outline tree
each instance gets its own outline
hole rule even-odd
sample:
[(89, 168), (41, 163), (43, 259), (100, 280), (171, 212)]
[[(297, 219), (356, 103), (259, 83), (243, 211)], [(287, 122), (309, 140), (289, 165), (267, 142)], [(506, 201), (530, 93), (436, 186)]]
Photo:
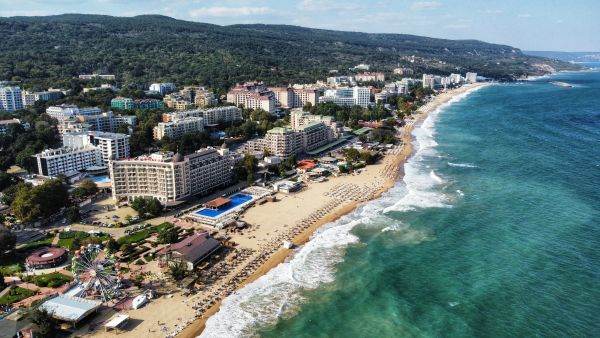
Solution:
[(348, 148), (343, 151), (347, 162), (350, 163), (354, 162), (359, 160), (360, 156), (360, 154), (358, 150), (354, 148)]
[(11, 205), (13, 212), (21, 221), (26, 222), (34, 221), (40, 218), (45, 218), (54, 214), (69, 203), (68, 187), (63, 182), (57, 179), (53, 179), (45, 182), (41, 185), (33, 187), (26, 185), (21, 185), (17, 191)]
[(56, 336), (56, 330), (55, 326), (56, 322), (49, 312), (43, 309), (35, 308), (29, 312), (29, 316), (32, 323), (34, 323), (36, 327), (35, 332), (36, 337), (48, 338), (52, 338)]
[(2, 227), (0, 227), (0, 257), (4, 255), (7, 252), (11, 251), (15, 248), (16, 242), (16, 235), (9, 230), (9, 229)]
[(117, 241), (112, 237), (110, 237), (106, 244), (106, 249), (107, 249), (109, 253), (114, 253), (119, 250), (119, 246)]
[(119, 249), (123, 255), (127, 256), (128, 255), (129, 255), (135, 251), (134, 246), (129, 243), (125, 243), (121, 245)]
[(70, 223), (74, 223), (80, 221), (81, 217), (80, 211), (78, 206), (74, 205), (69, 207), (68, 207), (65, 212), (65, 216), (66, 220)]
[(186, 265), (182, 262), (176, 262), (178, 263), (171, 264), (169, 267), (169, 272), (171, 276), (174, 280), (178, 281), (182, 279), (186, 276), (187, 272)]
[(79, 185), (79, 186), (74, 189), (73, 188), (72, 195), (76, 198), (84, 198), (96, 194), (99, 190), (96, 183), (90, 179), (84, 179)]
[(0, 292), (6, 288), (7, 286), (7, 285), (4, 280), (4, 276), (2, 272), (0, 270)]
[(12, 175), (5, 172), (0, 172), (0, 191), (2, 191), (6, 189), (20, 181), (17, 177)]
[(178, 233), (177, 229), (173, 226), (169, 226), (161, 230), (159, 234), (158, 235), (158, 241), (163, 244), (169, 244), (177, 242), (178, 238)]
[(375, 155), (369, 151), (364, 151), (360, 152), (360, 157), (361, 161), (363, 161), (368, 165), (375, 163), (376, 159)]
[(131, 204), (131, 207), (138, 212), (142, 216), (146, 215), (157, 216), (161, 213), (163, 208), (159, 200), (153, 197), (135, 197)]

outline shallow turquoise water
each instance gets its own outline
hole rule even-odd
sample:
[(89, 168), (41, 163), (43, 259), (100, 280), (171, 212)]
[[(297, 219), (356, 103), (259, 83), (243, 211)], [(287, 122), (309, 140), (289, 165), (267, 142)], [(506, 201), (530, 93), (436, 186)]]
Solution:
[[(435, 125), (437, 146), (419, 160), (418, 169), (440, 179), (430, 190), (439, 193), (448, 206), (387, 212), (382, 225), (357, 226), (354, 231), (362, 244), (348, 247), (343, 263), (338, 264), (335, 281), (306, 293), (307, 300), (296, 315), (262, 330), (262, 336), (324, 337), (459, 336), (592, 336), (600, 334), (600, 247), (600, 193), (600, 75), (596, 73), (559, 75), (561, 80), (578, 85), (569, 89), (557, 86), (543, 80), (522, 84), (492, 86), (476, 92), (442, 112)], [(400, 223), (399, 230), (382, 232), (381, 227)]]
[[(598, 336), (600, 308), (600, 73), (563, 74), (526, 83), (489, 86), (475, 92), (435, 114), (415, 131), (417, 152), (405, 167), (406, 178), (385, 197), (324, 228), (288, 262), (226, 300), (220, 312), (209, 321), (204, 336), (213, 337), (260, 335), (266, 337), (471, 337), (529, 337), (534, 336), (571, 337)], [(575, 85), (572, 89), (558, 86), (550, 81), (564, 81)]]

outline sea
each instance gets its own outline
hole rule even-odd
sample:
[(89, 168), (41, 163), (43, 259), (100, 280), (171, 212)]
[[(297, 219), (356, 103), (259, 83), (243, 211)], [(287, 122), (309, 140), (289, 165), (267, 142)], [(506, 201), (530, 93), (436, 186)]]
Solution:
[(405, 165), (405, 178), (380, 198), (365, 204), (350, 214), (321, 228), (307, 244), (298, 249), (292, 258), (226, 299), (219, 312), (208, 320), (203, 337), (596, 337), (600, 336), (600, 71), (596, 68), (588, 71), (560, 73), (511, 84), (493, 84), (458, 97), (434, 112), (414, 132), (415, 153)]

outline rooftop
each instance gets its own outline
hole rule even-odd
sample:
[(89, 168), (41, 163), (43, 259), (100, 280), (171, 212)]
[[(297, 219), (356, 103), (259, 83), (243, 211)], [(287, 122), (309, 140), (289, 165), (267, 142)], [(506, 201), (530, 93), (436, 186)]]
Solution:
[(165, 254), (171, 252), (176, 252), (182, 256), (185, 260), (196, 264), (205, 258), (221, 246), (221, 243), (215, 239), (209, 236), (208, 232), (200, 232), (192, 235), (177, 243), (172, 244), (159, 251), (160, 254)]
[(74, 297), (62, 295), (57, 295), (59, 296), (50, 299), (43, 303), (40, 308), (45, 310), (52, 314), (52, 316), (60, 320), (72, 322), (78, 322), (101, 306), (101, 301), (90, 300), (78, 297)]
[(227, 198), (222, 197), (218, 197), (205, 203), (204, 206), (210, 208), (217, 209), (231, 202), (231, 200)]

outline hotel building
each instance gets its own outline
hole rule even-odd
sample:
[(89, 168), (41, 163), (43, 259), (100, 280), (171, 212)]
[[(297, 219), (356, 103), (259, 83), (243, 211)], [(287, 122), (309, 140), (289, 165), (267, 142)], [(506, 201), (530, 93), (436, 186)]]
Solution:
[(384, 73), (380, 72), (364, 72), (366, 73), (357, 74), (355, 77), (356, 81), (360, 82), (381, 81), (385, 81), (385, 77)]
[(184, 117), (175, 119), (170, 122), (162, 122), (158, 123), (158, 125), (154, 127), (153, 132), (154, 139), (159, 140), (167, 136), (170, 139), (177, 139), (188, 133), (196, 133), (204, 131), (204, 121), (202, 117)]
[(86, 107), (80, 108), (75, 105), (62, 104), (58, 106), (51, 106), (46, 109), (46, 114), (60, 121), (70, 117), (73, 117), (79, 115), (94, 115), (102, 113), (100, 107)]
[(329, 128), (329, 134), (328, 138), (331, 139), (337, 138), (341, 135), (342, 129), (341, 124), (337, 123), (332, 116), (316, 115), (311, 114), (300, 109), (293, 109), (290, 113), (290, 122), (292, 129), (296, 130), (300, 130), (302, 127), (315, 122), (320, 122)]
[(163, 122), (168, 122), (187, 117), (203, 117), (205, 125), (212, 125), (222, 123), (228, 123), (243, 120), (242, 111), (240, 108), (233, 106), (220, 106), (222, 107), (217, 107), (205, 109), (199, 109), (183, 111), (180, 112), (166, 113), (162, 115)]
[(82, 74), (78, 76), (78, 78), (84, 80), (90, 80), (96, 78), (98, 78), (106, 80), (115, 80), (115, 75), (111, 74)]
[(265, 85), (261, 82), (249, 82), (242, 84), (238, 84), (227, 93), (227, 102), (232, 103), (237, 106), (241, 106), (248, 109), (261, 109), (270, 113), (274, 112), (275, 106), (275, 97), (273, 92), (267, 89)]
[(8, 86), (6, 87), (0, 87), (0, 111), (4, 110), (10, 112), (22, 109), (24, 108), (23, 103), (22, 93), (20, 87), (14, 87)]
[(206, 194), (218, 188), (225, 187), (230, 184), (232, 176), (232, 159), (223, 152), (210, 148), (205, 148), (185, 157), (171, 152), (157, 153), (132, 159), (111, 161), (109, 166), (112, 188), (112, 196), (117, 201), (126, 199), (131, 200), (137, 197), (155, 197), (165, 205), (171, 205), (189, 197), (200, 194)]
[(313, 106), (317, 104), (321, 93), (319, 90), (306, 88), (280, 87), (271, 87), (268, 89), (274, 93), (275, 103), (279, 106), (283, 108), (300, 108), (309, 103)]
[(279, 127), (269, 130), (263, 138), (248, 141), (245, 146), (246, 151), (252, 151), (259, 152), (267, 150), (273, 155), (285, 158), (295, 155), (313, 150), (324, 145), (338, 137), (339, 131), (337, 124), (329, 117), (318, 117), (300, 112), (292, 112), (292, 127)]
[(299, 133), (288, 127), (277, 127), (267, 131), (266, 135), (262, 138), (248, 141), (245, 146), (247, 151), (261, 151), (268, 150), (273, 155), (286, 158), (296, 155), (302, 151), (302, 139), (300, 133)]
[(123, 110), (136, 109), (146, 110), (147, 109), (158, 109), (164, 107), (164, 102), (159, 100), (153, 99), (146, 99), (134, 100), (130, 98), (118, 97), (111, 100), (111, 108), (119, 109)]
[(60, 174), (64, 174), (68, 176), (73, 173), (81, 171), (87, 168), (102, 165), (102, 156), (100, 150), (93, 146), (86, 146), (78, 148), (71, 148), (65, 147), (57, 149), (47, 149), (38, 154), (34, 155), (37, 160), (38, 171), (39, 175), (50, 177), (55, 177)]
[(353, 87), (343, 87), (335, 89), (330, 89), (326, 90), (324, 96), (320, 97), (319, 100), (320, 103), (331, 102), (341, 106), (352, 106), (357, 105), (366, 108), (370, 103), (370, 89), (367, 87), (360, 87), (357, 86)]
[(150, 85), (149, 90), (155, 92), (159, 93), (162, 95), (172, 92), (176, 90), (176, 88), (175, 84), (171, 83), (154, 83)]
[(90, 132), (76, 133), (67, 133), (63, 134), (63, 147), (74, 148), (79, 148), (93, 146), (100, 150), (102, 161), (105, 166), (108, 166), (109, 161), (127, 158), (130, 156), (130, 136), (126, 134), (91, 131)]
[(466, 82), (469, 83), (476, 83), (477, 81), (477, 73), (473, 72), (467, 72), (465, 76)]

